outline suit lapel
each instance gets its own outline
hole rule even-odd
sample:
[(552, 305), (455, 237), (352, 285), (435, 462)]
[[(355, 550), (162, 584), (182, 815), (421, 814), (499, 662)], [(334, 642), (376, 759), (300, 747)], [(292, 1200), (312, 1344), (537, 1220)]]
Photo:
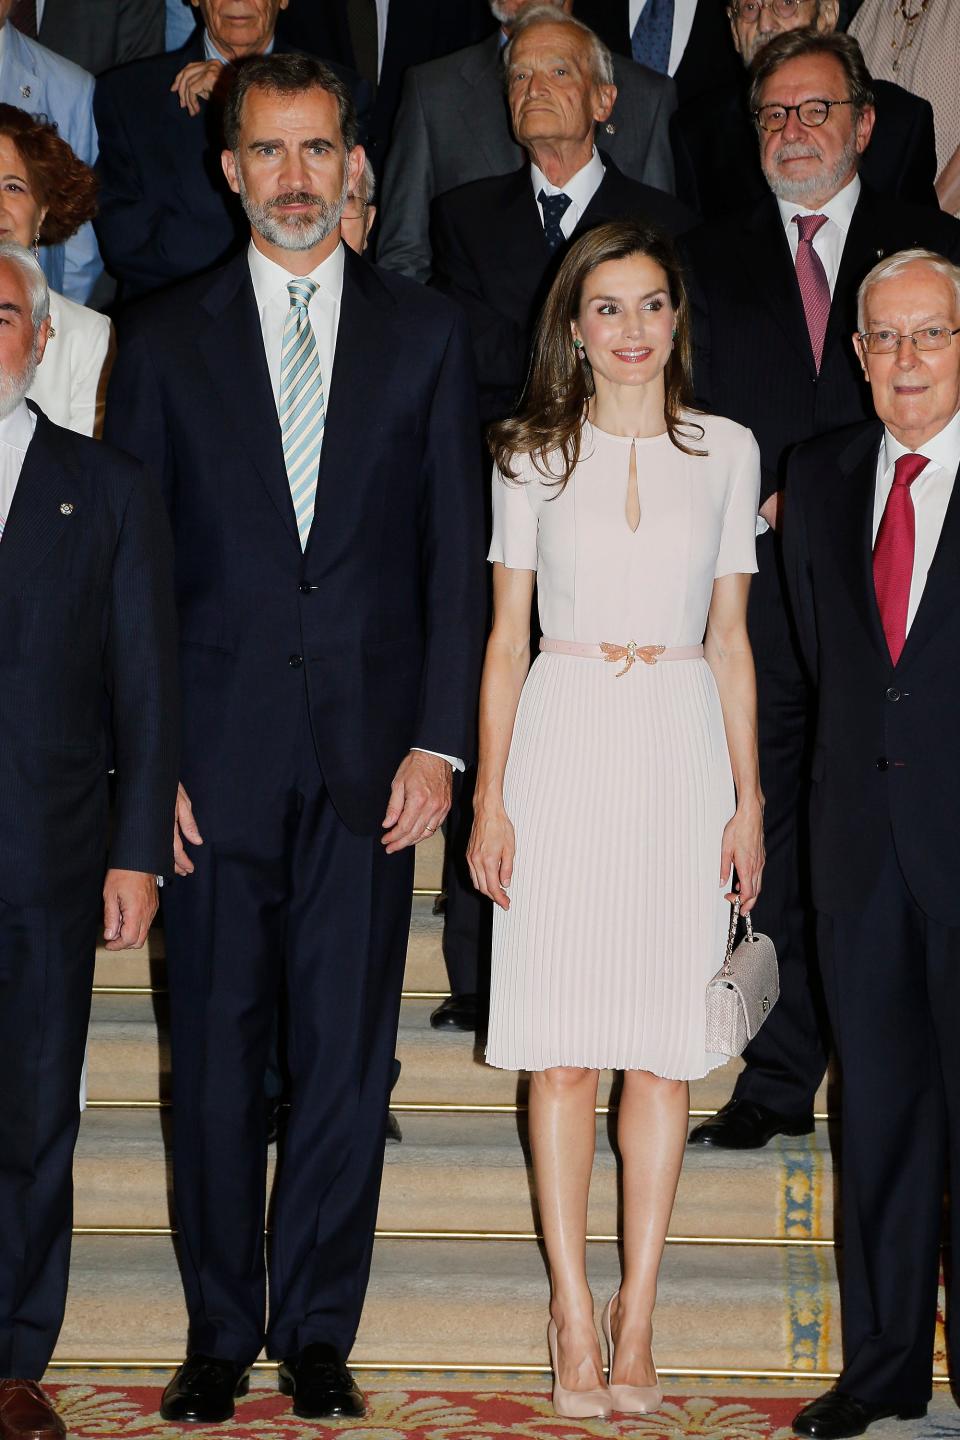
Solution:
[(752, 213), (747, 223), (745, 238), (749, 253), (745, 257), (751, 280), (751, 290), (772, 312), (788, 340), (808, 360), (812, 379), (815, 374), (813, 355), (794, 264), (775, 200), (769, 194)]
[[(294, 540), (300, 544), (283, 453), (280, 429), (263, 343), (262, 332), (246, 255), (240, 256), (218, 274), (203, 303), (212, 318), (198, 345), (242, 450), (256, 470), (280, 516)], [(243, 376), (242, 387), (238, 387), (236, 376)]]
[(849, 591), (871, 640), (881, 656), (889, 663), (889, 653), (878, 610), (873, 575), (873, 521), (878, 453), (883, 428), (877, 423), (860, 432), (840, 458), (839, 467), (844, 480), (831, 497), (829, 533), (837, 555), (836, 573)]
[(76, 506), (77, 500), (70, 470), (57, 439), (57, 431), (39, 412), (34, 436), (27, 449), (0, 545), (0, 591), (15, 591), (40, 564), (49, 552), (76, 522), (73, 509), (64, 514), (61, 505)]
[(899, 664), (911, 661), (927, 641), (938, 632), (945, 617), (955, 615), (957, 608), (958, 582), (960, 578), (960, 473), (955, 477), (941, 532), (917, 611), (907, 636)]
[(856, 320), (854, 301), (860, 281), (867, 272), (885, 253), (876, 243), (878, 233), (882, 233), (882, 219), (868, 194), (863, 190), (854, 211), (844, 245), (834, 288), (834, 301), (831, 306), (825, 338), (822, 370), (832, 349), (835, 345), (850, 346), (850, 336)]

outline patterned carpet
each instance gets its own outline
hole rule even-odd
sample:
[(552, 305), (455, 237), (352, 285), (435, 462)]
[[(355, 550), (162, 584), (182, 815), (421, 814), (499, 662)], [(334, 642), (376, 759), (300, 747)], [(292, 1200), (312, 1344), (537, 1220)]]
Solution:
[[(302, 1421), (291, 1415), (290, 1402), (273, 1391), (258, 1389), (238, 1403), (235, 1422), (194, 1432), (224, 1440), (317, 1440), (346, 1434), (363, 1440), (481, 1440), (507, 1437), (511, 1440), (579, 1440), (580, 1436), (617, 1437), (629, 1440), (788, 1440), (792, 1433), (790, 1421), (803, 1401), (801, 1396), (744, 1399), (670, 1396), (656, 1415), (581, 1422), (558, 1420), (545, 1392), (436, 1392), (380, 1389), (368, 1392), (369, 1412), (364, 1421), (329, 1424)], [(47, 1386), (73, 1437), (128, 1437), (132, 1440), (168, 1440), (178, 1429), (162, 1423), (156, 1412), (159, 1388), (70, 1384)], [(900, 1440), (938, 1440), (939, 1436), (960, 1440), (960, 1415), (947, 1396), (938, 1396), (926, 1421), (906, 1424), (891, 1422), (871, 1428), (870, 1437), (896, 1436)]]

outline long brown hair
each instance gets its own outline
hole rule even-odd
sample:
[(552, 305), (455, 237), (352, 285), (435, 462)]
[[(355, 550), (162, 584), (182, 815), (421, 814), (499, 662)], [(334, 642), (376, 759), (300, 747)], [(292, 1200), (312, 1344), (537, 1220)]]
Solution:
[(683, 418), (682, 411), (689, 408), (692, 395), (692, 349), (688, 303), (677, 254), (670, 240), (659, 229), (643, 221), (626, 220), (604, 224), (589, 231), (572, 245), (562, 262), (546, 300), (536, 328), (530, 370), (517, 413), (489, 427), (488, 444), (498, 467), (507, 477), (516, 478), (515, 457), (530, 454), (535, 468), (547, 479), (563, 488), (579, 462), (582, 428), (594, 390), (593, 375), (584, 351), (574, 349), (571, 326), (579, 314), (584, 283), (593, 270), (605, 262), (643, 254), (663, 268), (676, 324), (676, 339), (664, 371), (666, 428), (673, 444), (687, 454), (702, 455), (707, 452), (695, 449), (686, 441), (703, 437), (703, 427)]
[(94, 171), (77, 157), (67, 142), (62, 139), (54, 125), (40, 121), (17, 107), (0, 102), (0, 135), (10, 139), (21, 157), (31, 188), (40, 204), (48, 209), (40, 228), (39, 239), (42, 244), (59, 244), (74, 235), (81, 226), (96, 215), (98, 182)]

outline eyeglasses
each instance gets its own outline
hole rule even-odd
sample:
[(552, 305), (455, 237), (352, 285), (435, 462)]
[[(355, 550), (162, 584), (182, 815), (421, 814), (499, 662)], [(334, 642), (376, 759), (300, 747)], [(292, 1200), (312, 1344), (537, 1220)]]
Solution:
[(809, 128), (818, 128), (826, 122), (833, 107), (856, 104), (852, 99), (834, 100), (811, 98), (797, 105), (786, 105), (773, 103), (761, 106), (752, 113), (759, 126), (767, 132), (778, 132), (784, 129), (791, 112), (796, 112), (801, 123)]
[(888, 354), (898, 352), (903, 340), (911, 340), (918, 351), (942, 350), (950, 346), (954, 335), (960, 334), (960, 327), (952, 329), (945, 326), (929, 326), (906, 335), (892, 330), (881, 330), (874, 332), (861, 332), (858, 337), (869, 354)]
[(778, 18), (786, 20), (795, 17), (801, 6), (810, 2), (810, 0), (739, 0), (738, 4), (735, 0), (731, 5), (732, 14), (750, 23), (756, 22), (762, 9), (771, 9)]

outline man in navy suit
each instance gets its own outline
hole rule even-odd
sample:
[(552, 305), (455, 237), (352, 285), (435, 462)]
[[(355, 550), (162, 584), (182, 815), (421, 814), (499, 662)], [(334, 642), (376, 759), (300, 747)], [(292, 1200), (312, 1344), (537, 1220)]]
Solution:
[[(239, 9), (231, 0), (193, 0), (204, 23), (179, 50), (132, 62), (97, 78), (94, 107), (102, 142), (98, 170), (101, 186), (97, 232), (106, 264), (119, 283), (122, 299), (131, 299), (215, 266), (243, 248), (248, 231), (242, 209), (226, 184), (220, 163), (223, 98), (236, 64), (259, 54), (291, 50), (275, 36), (277, 15), (287, 0), (254, 0)], [(368, 87), (349, 71), (336, 71), (349, 84), (362, 111), (369, 98)]]
[[(841, 1152), (843, 1369), (836, 1388), (804, 1408), (793, 1422), (797, 1434), (829, 1440), (859, 1435), (881, 1418), (918, 1419), (930, 1401), (945, 1186), (953, 1189), (947, 1244), (960, 1251), (960, 1202), (956, 1180), (960, 1158), (960, 888), (960, 742), (957, 726), (960, 627), (960, 267), (927, 250), (910, 250), (881, 260), (860, 285), (854, 346), (879, 418), (800, 445), (789, 464), (783, 538), (786, 576), (802, 650), (817, 696), (810, 807), (812, 889), (825, 994), (841, 1069)], [(954, 1320), (948, 1327), (949, 1370), (960, 1366), (960, 1333)]]
[(326, 66), (304, 55), (253, 58), (240, 68), (225, 111), (224, 171), (251, 222), (249, 250), (223, 268), (142, 303), (123, 334), (108, 405), (108, 433), (159, 471), (174, 525), (185, 715), (175, 883), (165, 907), (172, 1046), (175, 1203), (189, 1319), (188, 1358), (165, 1391), (161, 1414), (173, 1421), (226, 1420), (264, 1341), (266, 1296), (263, 1250), (266, 1119), (263, 1080), (281, 977), (286, 982), (292, 1102), (273, 1203), (267, 1355), (281, 1362), (280, 1383), (303, 1418), (363, 1414), (363, 1401), (345, 1365), (359, 1322), (371, 1257), (412, 892), (413, 845), (439, 826), (449, 808), (453, 771), (470, 759), (484, 616), (481, 495), (473, 379), (466, 322), (442, 296), (374, 267), (341, 244), (340, 216), (365, 164), (349, 91)]
[[(64, 1440), (66, 1430), (38, 1386), (57, 1342), (66, 1300), (72, 1221), (72, 1157), (80, 1120), (78, 1096), (90, 1008), (97, 930), (102, 917), (108, 950), (141, 947), (157, 907), (157, 876), (173, 874), (172, 828), (177, 780), (176, 642), (170, 534), (160, 495), (139, 464), (111, 448), (55, 426), (25, 400), (49, 335), (49, 299), (45, 277), (28, 251), (5, 241), (0, 246), (0, 732), (0, 1059), (4, 1100), (0, 1108), (0, 1437), (5, 1440)], [(108, 837), (108, 754), (117, 775), (112, 832)]]

